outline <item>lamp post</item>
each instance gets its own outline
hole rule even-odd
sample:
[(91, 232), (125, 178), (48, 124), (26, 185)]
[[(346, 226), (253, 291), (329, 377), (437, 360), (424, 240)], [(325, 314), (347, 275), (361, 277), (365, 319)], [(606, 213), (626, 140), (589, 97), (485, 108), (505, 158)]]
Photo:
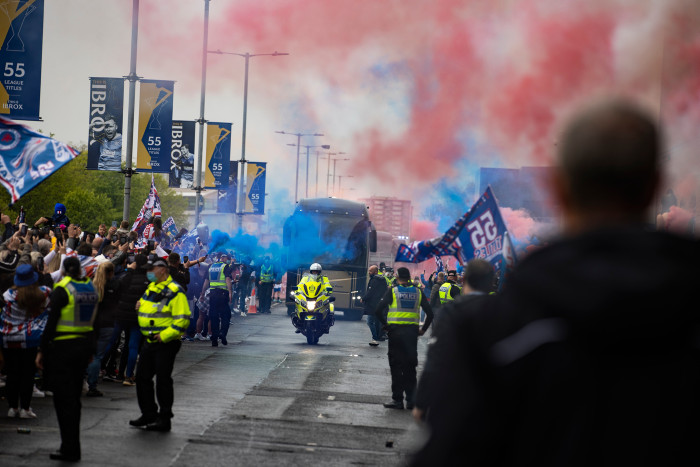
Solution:
[[(342, 196), (342, 180), (343, 176), (341, 175), (338, 176), (339, 182), (339, 186), (338, 190), (340, 195)], [(345, 178), (352, 178), (355, 176), (350, 175), (346, 175)]]
[(347, 161), (351, 159), (345, 158), (333, 158), (333, 163), (334, 161), (333, 168), (333, 182), (332, 189), (334, 197), (335, 195), (335, 189), (336, 165), (337, 161), (341, 160), (342, 161)]
[(208, 29), (209, 17), (209, 0), (205, 0), (204, 27), (202, 51), (202, 63), (200, 97), (200, 114), (197, 123), (199, 124), (198, 135), (197, 165), (195, 176), (195, 184), (194, 188), (196, 193), (195, 198), (195, 228), (200, 222), (200, 217), (202, 205), (201, 194), (202, 189), (203, 153), (205, 115), (205, 101), (206, 81), (207, 59)]
[(244, 53), (225, 52), (217, 49), (216, 51), (208, 51), (208, 53), (223, 55), (235, 55), (245, 58), (244, 97), (243, 109), (242, 132), (242, 142), (240, 164), (240, 173), (238, 183), (238, 193), (237, 197), (238, 203), (238, 229), (242, 230), (242, 221), (245, 208), (243, 193), (244, 172), (246, 159), (245, 153), (246, 141), (247, 107), (248, 81), (249, 63), (250, 57), (265, 56), (286, 56), (290, 53), (280, 53), (276, 51), (272, 53), (252, 54), (248, 52)]
[(328, 152), (327, 155), (328, 162), (327, 165), (327, 179), (326, 190), (326, 194), (327, 198), (329, 196), (330, 176), (330, 166), (331, 156), (336, 155), (346, 155), (346, 153), (342, 152)]
[[(282, 131), (276, 131), (274, 132), (280, 134), (293, 135), (297, 137), (297, 154), (296, 167), (295, 190), (295, 203), (299, 202), (298, 201), (298, 184), (299, 172), (300, 142), (302, 136), (324, 136), (324, 134), (316, 133), (311, 134), (297, 133), (293, 133)], [(288, 145), (293, 146), (293, 143)]]
[[(309, 173), (309, 168), (310, 148), (317, 148), (330, 149), (330, 145), (301, 145), (306, 148), (306, 182), (305, 195), (308, 199)], [(316, 172), (316, 183), (318, 183), (318, 159), (317, 157)], [(295, 146), (295, 144), (288, 144), (288, 146)]]

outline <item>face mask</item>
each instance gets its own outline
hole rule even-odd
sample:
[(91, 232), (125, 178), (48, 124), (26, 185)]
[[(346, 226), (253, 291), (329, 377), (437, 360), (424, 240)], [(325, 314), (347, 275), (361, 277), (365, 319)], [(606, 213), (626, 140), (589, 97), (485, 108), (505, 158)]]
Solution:
[(153, 272), (147, 272), (147, 277), (150, 282), (155, 282), (157, 279), (157, 277), (155, 273)]

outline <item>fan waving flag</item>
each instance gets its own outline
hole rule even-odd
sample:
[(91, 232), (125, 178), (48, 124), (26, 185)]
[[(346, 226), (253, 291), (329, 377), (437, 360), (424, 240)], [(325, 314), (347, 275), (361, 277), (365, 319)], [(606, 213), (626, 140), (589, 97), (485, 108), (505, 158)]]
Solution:
[[(482, 258), (492, 263), (501, 278), (513, 266), (517, 259), (511, 244), (505, 223), (500, 213), (494, 194), (489, 186), (483, 194), (467, 213), (457, 220), (453, 226), (442, 236), (430, 240), (416, 241), (409, 245), (403, 244), (399, 246), (395, 261), (417, 263), (433, 257), (446, 256), (455, 256), (461, 265), (465, 265), (472, 258)], [(449, 269), (449, 261), (444, 266)]]
[(161, 205), (158, 193), (155, 184), (154, 178), (152, 173), (152, 180), (149, 194), (131, 229), (132, 231), (136, 231), (140, 236), (146, 226), (151, 220), (154, 217), (161, 217)]
[(61, 167), (78, 155), (78, 151), (68, 146), (9, 119), (0, 117), (0, 184), (6, 188), (11, 197), (11, 203), (15, 203), (22, 196), (29, 192)]

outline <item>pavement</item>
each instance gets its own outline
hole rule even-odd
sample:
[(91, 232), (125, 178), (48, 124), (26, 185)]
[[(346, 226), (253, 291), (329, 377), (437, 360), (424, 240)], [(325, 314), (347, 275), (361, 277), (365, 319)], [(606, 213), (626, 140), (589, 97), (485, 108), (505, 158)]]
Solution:
[[(312, 462), (325, 466), (366, 465), (402, 466), (425, 438), (425, 430), (414, 422), (409, 411), (386, 409), (381, 404), (390, 400), (390, 380), (386, 341), (375, 347), (368, 346), (371, 337), (365, 321), (346, 321), (338, 318), (329, 335), (322, 336), (317, 346), (308, 345), (303, 335), (295, 334), (283, 304), (274, 304), (272, 313), (234, 317), (226, 346), (212, 347), (208, 341), (184, 342), (176, 360), (174, 372), (175, 396), (173, 427), (170, 433), (146, 432), (128, 425), (128, 420), (139, 417), (135, 388), (105, 381), (97, 385), (104, 397), (83, 397), (81, 425), (82, 465), (109, 466), (142, 465), (155, 466), (229, 465), (254, 466), (308, 465)], [(48, 455), (60, 446), (60, 437), (51, 397), (33, 399), (32, 408), (39, 418), (32, 420), (9, 419), (5, 401), (0, 405), (0, 466), (54, 466), (62, 463), (50, 460)], [(428, 336), (419, 338), (419, 373), (425, 357)], [(30, 434), (20, 433), (17, 428), (30, 428)]]

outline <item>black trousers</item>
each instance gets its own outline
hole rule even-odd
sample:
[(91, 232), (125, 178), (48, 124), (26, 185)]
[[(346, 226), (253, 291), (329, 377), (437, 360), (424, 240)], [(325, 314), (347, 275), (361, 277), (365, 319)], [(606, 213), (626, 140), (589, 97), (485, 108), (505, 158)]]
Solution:
[(418, 360), (417, 353), (418, 325), (390, 325), (388, 333), (388, 355), (392, 382), (391, 386), (392, 390), (392, 399), (399, 401), (403, 401), (405, 393), (407, 403), (413, 404), (417, 382), (416, 371)]
[(44, 357), (45, 376), (53, 393), (53, 401), (61, 435), (61, 446), (60, 450), (63, 454), (80, 456), (81, 452), (79, 435), (80, 431), (81, 397), (84, 377), (88, 363), (94, 352), (93, 344), (86, 338), (54, 341), (49, 348), (43, 350)]
[(209, 298), (210, 301), (209, 316), (211, 324), (211, 337), (212, 341), (216, 341), (219, 336), (226, 337), (229, 329), (231, 318), (231, 311), (229, 305), (229, 295), (227, 289), (212, 289)]
[(16, 408), (29, 409), (33, 393), (34, 377), (36, 370), (35, 363), (35, 359), (37, 352), (37, 348), (6, 348), (2, 350), (5, 361), (4, 369), (7, 375), (5, 393), (10, 408)]
[(262, 282), (262, 280), (259, 284), (260, 304), (260, 309), (262, 313), (269, 313), (271, 310), (271, 305), (273, 286), (273, 282)]
[[(141, 350), (135, 378), (138, 404), (143, 415), (150, 416), (158, 415), (168, 419), (173, 417), (172, 408), (174, 400), (174, 392), (172, 374), (175, 358), (181, 346), (181, 341), (178, 339), (167, 343), (144, 343)], [(156, 379), (155, 390), (153, 381), (154, 375)], [(158, 401), (156, 405), (156, 396)]]

